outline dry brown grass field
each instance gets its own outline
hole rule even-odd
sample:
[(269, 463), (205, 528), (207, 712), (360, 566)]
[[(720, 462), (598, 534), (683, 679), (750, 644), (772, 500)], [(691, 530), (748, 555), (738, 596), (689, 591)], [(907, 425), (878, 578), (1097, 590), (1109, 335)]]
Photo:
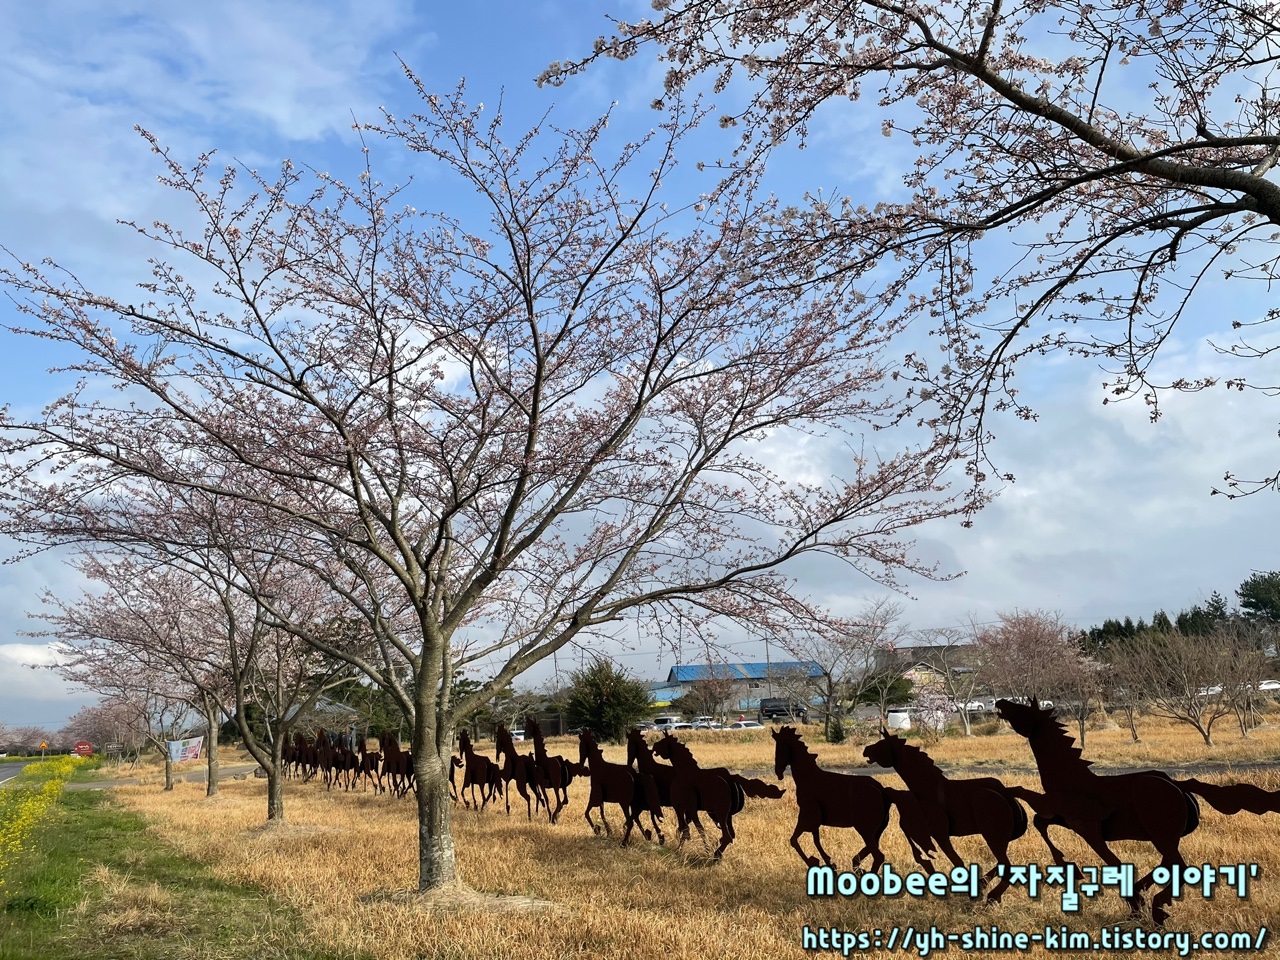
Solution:
[[(735, 820), (739, 834), (721, 863), (710, 863), (696, 835), (680, 854), (636, 838), (630, 848), (591, 834), (582, 816), (587, 786), (578, 781), (560, 823), (528, 822), (522, 809), (454, 810), (459, 874), (468, 886), (485, 894), (534, 899), (545, 909), (500, 911), (494, 902), (437, 910), (387, 893), (411, 889), (416, 883), (417, 835), (413, 799), (325, 791), (322, 785), (290, 782), (286, 790), (287, 826), (265, 828), (263, 781), (227, 782), (219, 799), (205, 800), (202, 787), (188, 783), (167, 794), (150, 786), (122, 788), (115, 794), (126, 807), (144, 814), (156, 835), (233, 882), (259, 885), (298, 906), (314, 946), (384, 958), (483, 958), (610, 957), (638, 959), (804, 957), (801, 938), (803, 926), (859, 931), (934, 924), (947, 933), (994, 925), (1005, 931), (1066, 927), (1095, 934), (1105, 927), (1135, 928), (1125, 905), (1113, 891), (1081, 902), (1079, 913), (1066, 915), (1052, 887), (1035, 900), (1012, 888), (1002, 904), (990, 908), (961, 897), (811, 900), (805, 893), (805, 867), (788, 844), (797, 811), (789, 775), (783, 800), (751, 800)], [(1280, 815), (1223, 817), (1202, 803), (1203, 823), (1181, 846), (1189, 864), (1257, 862), (1262, 870), (1245, 900), (1221, 888), (1211, 901), (1192, 891), (1174, 903), (1167, 931), (1250, 931), (1278, 922), (1280, 904)], [(1091, 735), (1086, 757), (1159, 764), (1202, 758), (1178, 728), (1148, 720), (1142, 745), (1128, 745), (1126, 731), (1098, 731)], [(772, 741), (765, 735), (689, 737), (699, 761), (757, 771), (773, 767)], [(1020, 737), (995, 736), (937, 743), (929, 752), (949, 762), (1029, 765), (1032, 757)], [(1238, 752), (1224, 726), (1222, 745), (1207, 757), (1253, 760), (1280, 756), (1280, 730), (1262, 729)], [(823, 842), (842, 867), (861, 844), (851, 830), (826, 830)], [(1050, 862), (1039, 835), (1032, 829), (1010, 849), (1014, 863)], [(892, 822), (883, 847), (900, 873), (913, 866), (905, 842)], [(1120, 843), (1112, 847), (1144, 872), (1156, 861), (1150, 844)], [(1074, 835), (1055, 828), (1055, 841), (1083, 865), (1099, 861)], [(854, 764), (854, 746), (818, 746), (824, 766)], [(992, 858), (980, 839), (961, 838), (956, 847), (986, 869)], [(1268, 789), (1280, 789), (1280, 772), (1254, 771), (1239, 775)], [(1035, 776), (1007, 774), (1002, 780), (1039, 788)], [(1260, 956), (1280, 956), (1280, 943), (1272, 934)], [(550, 752), (571, 753), (570, 740), (549, 743)], [(614, 746), (605, 753), (621, 760), (622, 749)], [(891, 772), (881, 781), (901, 786)], [(1049, 956), (1035, 946), (1026, 955)]]

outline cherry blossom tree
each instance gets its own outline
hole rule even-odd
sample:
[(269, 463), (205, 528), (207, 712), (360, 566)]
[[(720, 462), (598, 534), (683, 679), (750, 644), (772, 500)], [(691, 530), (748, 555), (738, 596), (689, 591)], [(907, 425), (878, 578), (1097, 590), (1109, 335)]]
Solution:
[[(62, 267), (17, 261), (0, 276), (30, 320), (24, 332), (56, 341), (85, 382), (37, 417), (7, 411), (0, 425), (3, 531), (39, 545), (81, 535), (85, 515), (120, 514), (140, 485), (159, 484), (241, 503), (292, 546), (284, 559), (322, 580), (368, 628), (363, 638), (304, 629), (264, 591), (258, 594), (268, 620), (390, 690), (407, 717), (418, 787), (420, 889), (457, 882), (447, 774), (456, 718), (468, 714), (534, 664), (566, 646), (611, 643), (624, 625), (643, 636), (711, 636), (728, 620), (783, 636), (797, 623), (835, 619), (801, 595), (788, 571), (805, 555), (823, 555), (885, 583), (904, 570), (938, 575), (912, 557), (906, 531), (963, 507), (943, 486), (952, 453), (932, 440), (876, 451), (864, 435), (896, 418), (884, 353), (889, 333), (857, 309), (857, 295), (779, 288), (751, 254), (771, 207), (743, 181), (702, 202), (665, 204), (661, 186), (698, 111), (674, 110), (656, 130), (608, 159), (607, 117), (585, 130), (533, 130), (504, 142), (501, 116), (423, 91), (424, 115), (386, 119), (375, 129), (432, 165), (436, 195), (466, 195), (487, 213), (487, 224), (411, 208), (406, 186), (384, 186), (373, 174), (371, 152), (354, 183), (286, 164), (276, 178), (233, 166), (217, 174), (208, 155), (187, 168), (151, 137), (168, 185), (191, 201), (200, 225), (192, 234), (167, 223), (133, 225), (160, 251), (140, 297), (89, 289)], [(830, 450), (792, 478), (779, 467), (802, 438), (808, 451)], [(492, 678), (462, 697), (453, 694), (461, 670)]]
[[(84, 553), (76, 564), (88, 585), (83, 594), (68, 598), (46, 594), (42, 613), (77, 679), (94, 690), (101, 674), (86, 666), (103, 662), (132, 663), (148, 675), (169, 678), (174, 691), (185, 691), (184, 698), (205, 720), (207, 738), (208, 796), (217, 795), (217, 737), (223, 715), (236, 721), (246, 748), (267, 774), (267, 819), (284, 819), (282, 751), (300, 715), (328, 689), (350, 676), (351, 667), (327, 657), (283, 628), (272, 626), (237, 577), (235, 566), (187, 547), (155, 556), (129, 552), (113, 557), (100, 553)], [(295, 623), (309, 623), (340, 608), (338, 599), (289, 567), (287, 581), (278, 577), (256, 586), (259, 591), (271, 590), (277, 608), (288, 608)], [(249, 709), (256, 707), (261, 733), (249, 723)], [(329, 621), (318, 630), (344, 629)]]
[(102, 753), (106, 744), (115, 743), (120, 745), (120, 753), (115, 756), (117, 765), (123, 762), (126, 753), (131, 754), (135, 765), (146, 742), (145, 729), (139, 725), (133, 711), (125, 709), (119, 702), (104, 701), (81, 708), (68, 721), (62, 733), (69, 740), (87, 740), (95, 746), (96, 752)]
[[(1280, 222), (1280, 106), (1274, 65), (1280, 53), (1280, 5), (1270, 0), (1237, 2), (948, 0), (924, 4), (882, 0), (837, 4), (772, 0), (747, 5), (691, 0), (655, 0), (658, 19), (621, 23), (582, 60), (552, 64), (541, 79), (559, 83), (603, 57), (626, 59), (652, 46), (669, 67), (660, 99), (675, 96), (704, 74), (723, 92), (737, 74), (750, 101), (720, 122), (745, 130), (735, 163), (749, 169), (786, 140), (800, 141), (839, 104), (857, 101), (855, 117), (880, 126), (890, 151), (903, 150), (903, 196), (866, 206), (836, 195), (810, 195), (808, 207), (778, 218), (763, 239), (795, 282), (870, 283), (877, 268), (876, 295), (863, 309), (890, 322), (922, 316), (945, 347), (943, 354), (912, 351), (904, 372), (916, 400), (910, 415), (946, 431), (967, 451), (976, 482), (986, 478), (990, 412), (1008, 410), (1028, 420), (1035, 416), (1012, 380), (1019, 361), (1054, 350), (1100, 359), (1109, 373), (1104, 401), (1141, 395), (1156, 419), (1162, 390), (1201, 390), (1217, 383), (1214, 376), (1162, 374), (1152, 363), (1179, 324), (1195, 323), (1196, 303), (1225, 306), (1204, 289), (1224, 280), (1275, 282), (1280, 266), (1274, 242)], [(1265, 331), (1246, 341), (1250, 329), (1280, 319), (1280, 309), (1231, 317), (1234, 331), (1213, 342), (1220, 352), (1257, 360), (1277, 348)], [(1278, 485), (1280, 473), (1249, 483), (1227, 474), (1224, 490), (1231, 496)], [(1250, 380), (1244, 369), (1224, 385), (1276, 392), (1280, 384)]]

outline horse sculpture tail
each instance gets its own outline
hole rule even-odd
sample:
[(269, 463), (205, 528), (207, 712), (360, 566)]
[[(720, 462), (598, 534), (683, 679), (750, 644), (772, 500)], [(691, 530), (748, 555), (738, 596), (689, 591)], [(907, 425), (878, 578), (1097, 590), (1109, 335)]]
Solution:
[[(888, 805), (897, 806), (900, 828), (917, 854), (929, 857), (937, 851), (922, 809), (917, 798), (909, 791), (890, 788), (884, 788), (884, 794)], [(886, 806), (886, 820), (888, 811)]]
[[(1217, 811), (1230, 815), (1244, 811), (1260, 815), (1270, 812), (1280, 813), (1280, 791), (1267, 791), (1252, 784), (1240, 783), (1225, 785), (1210, 784), (1195, 779), (1175, 780), (1185, 793), (1197, 795), (1205, 800)], [(1196, 823), (1200, 819), (1197, 810)]]
[(785, 795), (785, 789), (758, 779), (750, 778), (735, 774), (731, 777), (747, 797), (779, 799)]

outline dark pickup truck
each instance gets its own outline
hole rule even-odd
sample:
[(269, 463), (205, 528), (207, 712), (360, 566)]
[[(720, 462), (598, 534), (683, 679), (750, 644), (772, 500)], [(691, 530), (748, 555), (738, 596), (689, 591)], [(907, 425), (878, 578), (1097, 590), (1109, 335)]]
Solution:
[(762, 721), (780, 718), (793, 719), (802, 722), (808, 722), (808, 706), (800, 701), (783, 698), (765, 698), (760, 701), (759, 714)]

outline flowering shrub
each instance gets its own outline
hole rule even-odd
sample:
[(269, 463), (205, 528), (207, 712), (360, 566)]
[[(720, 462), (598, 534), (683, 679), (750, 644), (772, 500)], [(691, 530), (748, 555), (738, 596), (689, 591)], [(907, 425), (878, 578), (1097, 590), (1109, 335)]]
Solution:
[(0, 890), (5, 886), (5, 873), (17, 860), (22, 852), (30, 848), (32, 838), (36, 830), (47, 817), (60, 795), (66, 780), (80, 762), (76, 757), (62, 756), (29, 765), (15, 778), (0, 789)]

